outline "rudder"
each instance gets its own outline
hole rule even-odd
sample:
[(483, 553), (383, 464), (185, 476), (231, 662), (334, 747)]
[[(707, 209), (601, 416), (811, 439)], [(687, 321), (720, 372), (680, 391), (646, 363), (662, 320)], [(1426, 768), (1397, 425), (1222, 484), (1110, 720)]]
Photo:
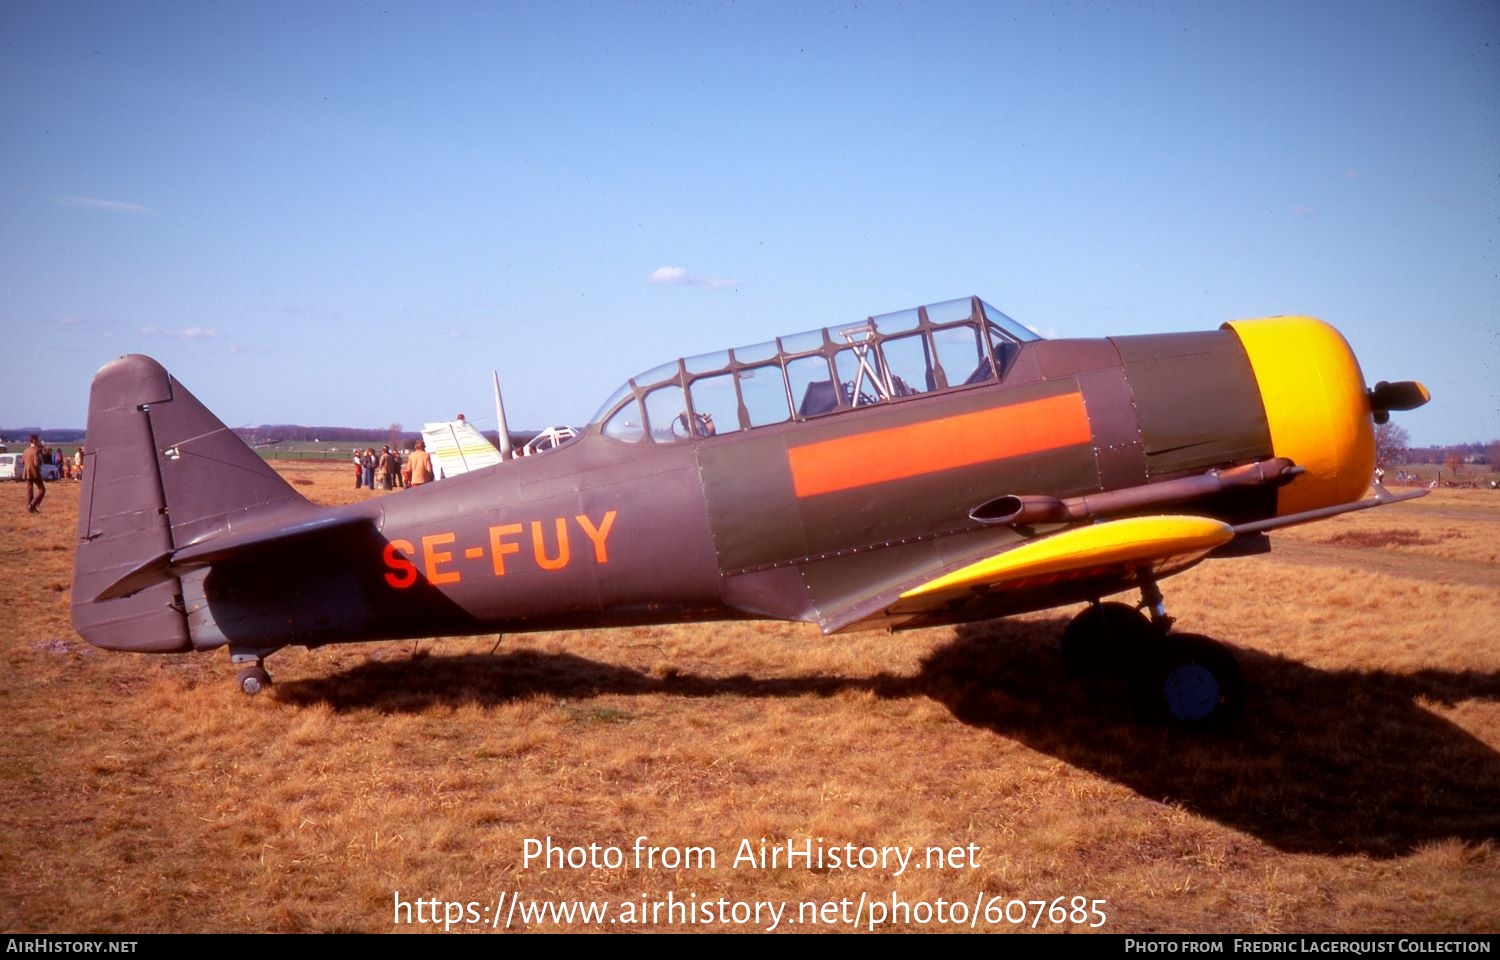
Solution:
[(165, 570), (174, 551), (230, 531), (270, 509), (305, 507), (307, 502), (157, 362), (142, 355), (127, 355), (105, 365), (95, 376), (91, 389), (72, 593), (74, 627), (90, 643), (104, 648), (142, 652), (173, 652), (193, 649), (178, 579), (168, 575), (126, 596), (98, 599), (125, 578), (157, 565)]

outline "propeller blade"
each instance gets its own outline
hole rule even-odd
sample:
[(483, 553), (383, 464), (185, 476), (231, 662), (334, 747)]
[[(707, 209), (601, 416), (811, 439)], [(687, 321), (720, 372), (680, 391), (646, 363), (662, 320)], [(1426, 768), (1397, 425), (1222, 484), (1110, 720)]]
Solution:
[(1371, 409), (1375, 412), (1404, 411), (1415, 409), (1427, 403), (1430, 399), (1430, 393), (1424, 385), (1416, 381), (1406, 381), (1394, 382), (1380, 381), (1369, 392)]

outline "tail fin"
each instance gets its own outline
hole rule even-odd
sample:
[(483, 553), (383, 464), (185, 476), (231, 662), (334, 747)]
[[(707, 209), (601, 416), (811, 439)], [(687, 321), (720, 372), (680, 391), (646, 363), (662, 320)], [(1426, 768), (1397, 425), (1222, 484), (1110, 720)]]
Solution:
[[(88, 642), (104, 648), (144, 652), (173, 652), (193, 649), (179, 581), (169, 570), (173, 555), (179, 550), (249, 525), (269, 511), (280, 513), (308, 507), (307, 502), (157, 362), (142, 355), (126, 355), (102, 367), (92, 383), (87, 428), (84, 478), (80, 499), (72, 598), (74, 627)], [(140, 589), (120, 590), (121, 583), (142, 583)]]
[(439, 478), (451, 478), (502, 462), (502, 455), (486, 437), (465, 420), (423, 424), (422, 435), (428, 451), (435, 461)]

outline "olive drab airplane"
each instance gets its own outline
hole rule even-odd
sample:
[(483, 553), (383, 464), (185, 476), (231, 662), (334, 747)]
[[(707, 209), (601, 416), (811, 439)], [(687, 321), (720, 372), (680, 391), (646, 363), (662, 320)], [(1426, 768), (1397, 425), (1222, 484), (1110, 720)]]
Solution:
[[(133, 354), (110, 362), (93, 379), (72, 598), (75, 627), (94, 646), (168, 654), (227, 647), (246, 693), (270, 683), (262, 659), (286, 645), (749, 618), (815, 622), (825, 633), (957, 623), (1087, 601), (1062, 638), (1070, 664), (1127, 663), (1140, 710), (1190, 724), (1222, 721), (1240, 708), (1241, 676), (1229, 649), (1205, 637), (1171, 632), (1158, 582), (1212, 555), (1264, 551), (1265, 531), (1405, 498), (1384, 493), (1364, 500), (1373, 471), (1373, 423), (1429, 399), (1416, 382), (1365, 384), (1354, 354), (1334, 328), (1305, 316), (1229, 322), (1216, 331), (1070, 340), (1045, 340), (974, 296), (667, 363), (626, 381), (571, 443), (351, 506), (319, 507), (309, 503), (153, 359)], [(1139, 592), (1139, 605), (1100, 601), (1123, 591)]]

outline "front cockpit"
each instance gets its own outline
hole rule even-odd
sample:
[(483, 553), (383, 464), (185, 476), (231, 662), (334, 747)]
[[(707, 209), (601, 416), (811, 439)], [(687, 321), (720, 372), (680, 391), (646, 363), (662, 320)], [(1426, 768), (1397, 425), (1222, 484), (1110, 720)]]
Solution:
[(613, 393), (593, 419), (605, 436), (626, 443), (667, 443), (736, 432), (796, 420), (804, 420), (922, 395), (954, 390), (1002, 379), (1023, 343), (1042, 338), (975, 296), (885, 314), (847, 325), (823, 328), (759, 344), (678, 360), (637, 375)]

